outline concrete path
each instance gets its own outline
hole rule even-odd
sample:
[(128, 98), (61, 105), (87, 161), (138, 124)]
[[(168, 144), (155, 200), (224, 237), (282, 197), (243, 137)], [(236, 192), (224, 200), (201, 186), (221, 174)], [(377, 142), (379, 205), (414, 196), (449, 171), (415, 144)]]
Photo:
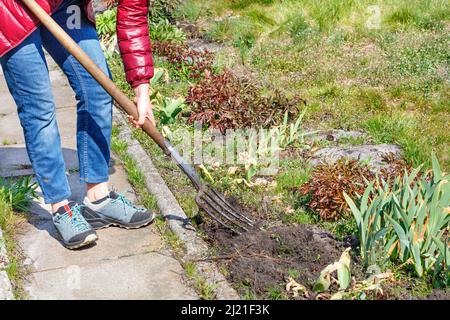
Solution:
[[(183, 281), (184, 271), (178, 261), (173, 258), (154, 226), (133, 230), (110, 228), (98, 231), (99, 241), (95, 245), (83, 250), (71, 251), (63, 248), (52, 222), (48, 207), (41, 199), (34, 202), (29, 220), (20, 236), (19, 241), (26, 257), (25, 263), (30, 269), (26, 288), (30, 299), (198, 299), (196, 293)], [(0, 74), (0, 176), (16, 176), (32, 174), (31, 167), (24, 146), (23, 134), (18, 119), (15, 105), (7, 89), (2, 72)], [(57, 120), (59, 125), (72, 193), (72, 200), (81, 201), (85, 193), (84, 186), (79, 183), (75, 135), (75, 102), (74, 95), (65, 78), (51, 59), (47, 56), (57, 107)], [(110, 169), (112, 186), (120, 192), (129, 191), (128, 197), (135, 198), (131, 187), (128, 183), (124, 170), (118, 161), (114, 161)]]

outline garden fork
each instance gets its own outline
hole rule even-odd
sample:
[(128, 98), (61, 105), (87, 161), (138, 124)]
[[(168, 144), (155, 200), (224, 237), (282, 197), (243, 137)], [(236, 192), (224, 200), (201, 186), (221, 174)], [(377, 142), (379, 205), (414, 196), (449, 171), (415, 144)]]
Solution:
[[(194, 168), (185, 161), (177, 151), (162, 135), (147, 118), (142, 128), (166, 154), (172, 156), (172, 158), (189, 178), (198, 192), (195, 199), (198, 206), (202, 209), (213, 219), (223, 226), (238, 234), (254, 226), (254, 222), (245, 216), (239, 209), (228, 202), (224, 195), (215, 190), (210, 186), (202, 183)], [(21, 0), (26, 6), (61, 44), (67, 49), (104, 89), (108, 92), (121, 108), (129, 115), (136, 119), (138, 118), (138, 114), (137, 107), (89, 57), (67, 33), (33, 0)]]

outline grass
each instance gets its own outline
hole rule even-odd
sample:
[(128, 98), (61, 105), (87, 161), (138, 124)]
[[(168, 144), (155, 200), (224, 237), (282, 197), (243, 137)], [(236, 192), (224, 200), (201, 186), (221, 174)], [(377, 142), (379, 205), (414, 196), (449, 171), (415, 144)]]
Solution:
[[(377, 8), (373, 9), (373, 1), (364, 0), (244, 1), (229, 0), (204, 2), (199, 0), (188, 0), (182, 8), (203, 6), (195, 20), (206, 30), (205, 35), (235, 50), (235, 56), (227, 50), (227, 65), (242, 64), (258, 78), (289, 94), (297, 93), (304, 97), (311, 107), (307, 115), (308, 124), (325, 128), (361, 129), (373, 135), (376, 143), (396, 143), (403, 147), (406, 159), (416, 165), (424, 162), (428, 164), (431, 151), (435, 151), (446, 170), (450, 169), (450, 138), (447, 127), (450, 120), (449, 87), (448, 79), (450, 60), (448, 36), (450, 16), (450, 7), (443, 0), (401, 0), (397, 1), (381, 0), (376, 2)], [(375, 27), (370, 27), (368, 23), (376, 21)], [(180, 16), (190, 19), (181, 12)]]
[(195, 202), (196, 191), (192, 186), (190, 180), (183, 174), (172, 160), (164, 155), (160, 148), (144, 133), (140, 130), (133, 130), (133, 137), (137, 139), (141, 144), (142, 146), (151, 157), (155, 165), (182, 208), (188, 217), (192, 219), (198, 214), (198, 208)]
[(37, 185), (32, 182), (30, 177), (26, 177), (15, 180), (9, 179), (0, 179), (0, 228), (3, 232), (4, 243), (8, 255), (9, 263), (6, 267), (7, 274), (12, 284), (14, 297), (17, 299), (23, 299), (26, 297), (23, 280), (26, 272), (22, 265), (23, 256), (17, 244), (16, 239), (17, 235), (20, 231), (20, 226), (26, 219), (24, 215), (29, 209), (32, 198), (36, 197), (35, 190)]
[(135, 161), (128, 155), (127, 150), (127, 143), (122, 140), (118, 137), (120, 130), (116, 127), (114, 125), (112, 135), (111, 148), (119, 157), (123, 163), (125, 170), (127, 174), (128, 180), (135, 190), (139, 196), (142, 204), (148, 209), (156, 212), (159, 210), (157, 206), (156, 198), (151, 194), (148, 191), (145, 184), (145, 177), (143, 173), (138, 168)]
[(183, 267), (186, 273), (186, 275), (193, 285), (196, 290), (200, 295), (201, 299), (206, 300), (215, 300), (215, 290), (218, 285), (212, 285), (208, 284), (200, 273), (199, 274), (197, 263), (189, 261), (184, 263), (183, 262)]
[(180, 255), (185, 251), (185, 247), (183, 242), (181, 240), (174, 232), (169, 229), (165, 220), (161, 217), (157, 217), (155, 221), (155, 224), (163, 239), (170, 247), (173, 251), (174, 251), (175, 255)]
[(266, 294), (266, 298), (270, 300), (288, 300), (288, 297), (286, 293), (282, 291), (277, 287), (272, 287), (274, 288), (268, 288)]

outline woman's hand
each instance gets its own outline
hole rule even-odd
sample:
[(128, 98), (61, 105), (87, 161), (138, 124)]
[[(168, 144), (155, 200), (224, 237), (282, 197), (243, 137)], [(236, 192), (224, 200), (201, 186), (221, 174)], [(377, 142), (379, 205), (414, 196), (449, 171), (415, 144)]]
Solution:
[(152, 105), (149, 96), (149, 86), (148, 82), (143, 84), (139, 85), (134, 89), (136, 97), (134, 101), (137, 106), (139, 117), (137, 121), (134, 117), (129, 115), (128, 118), (131, 123), (137, 128), (141, 128), (144, 123), (146, 118), (150, 120), (153, 125), (156, 126), (155, 118), (154, 118)]

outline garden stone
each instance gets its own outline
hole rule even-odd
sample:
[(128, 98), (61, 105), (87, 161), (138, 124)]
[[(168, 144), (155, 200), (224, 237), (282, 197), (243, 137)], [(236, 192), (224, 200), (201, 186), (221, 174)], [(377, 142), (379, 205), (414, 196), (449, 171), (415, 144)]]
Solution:
[(384, 156), (391, 154), (396, 158), (400, 157), (402, 152), (399, 146), (391, 144), (372, 145), (366, 144), (365, 145), (349, 146), (344, 146), (326, 147), (314, 152), (311, 161), (312, 165), (317, 165), (323, 162), (332, 164), (337, 162), (340, 158), (353, 159), (368, 163), (372, 167), (374, 171), (378, 171), (390, 165), (384, 161), (383, 162)]

